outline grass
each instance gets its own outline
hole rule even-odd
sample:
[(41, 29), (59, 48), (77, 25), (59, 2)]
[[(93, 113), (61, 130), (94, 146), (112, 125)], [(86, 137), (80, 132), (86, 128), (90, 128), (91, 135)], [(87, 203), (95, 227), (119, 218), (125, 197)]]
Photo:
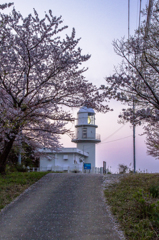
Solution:
[(42, 177), (48, 173), (49, 172), (23, 172), (25, 173), (19, 172), (14, 172), (12, 173), (8, 173), (5, 175), (4, 176), (0, 175), (0, 210), (2, 209), (8, 204), (12, 201), (18, 196), (26, 189), (31, 185), (37, 181)]
[(122, 228), (125, 233), (126, 239), (136, 240), (140, 240), (159, 239), (159, 174), (143, 174), (128, 174), (121, 178), (120, 182), (109, 185), (109, 187), (105, 189), (105, 195), (108, 203), (111, 207), (112, 212), (117, 218)]

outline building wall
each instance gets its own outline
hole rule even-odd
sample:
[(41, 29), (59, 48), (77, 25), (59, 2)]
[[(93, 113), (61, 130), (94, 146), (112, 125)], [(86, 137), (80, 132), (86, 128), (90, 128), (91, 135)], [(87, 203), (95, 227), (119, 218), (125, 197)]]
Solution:
[(78, 116), (78, 124), (88, 124), (88, 113), (87, 112), (85, 113), (79, 113)]
[[(64, 166), (62, 167), (67, 168), (69, 166), (74, 164), (74, 154), (70, 153), (72, 154), (66, 153), (57, 153), (56, 156), (55, 160), (56, 158), (56, 166)], [(67, 154), (68, 158), (69, 159), (65, 160), (63, 158), (64, 154), (66, 156)]]
[(83, 128), (87, 128), (87, 138), (90, 139), (95, 139), (96, 138), (95, 136), (96, 128), (94, 126), (86, 125), (88, 126), (78, 127), (76, 130), (77, 135), (76, 133), (77, 140), (78, 139), (82, 139), (83, 137)]
[(89, 154), (90, 155), (86, 158), (85, 159), (84, 161), (87, 163), (91, 163), (91, 167), (96, 167), (95, 156), (95, 143), (89, 143), (83, 142), (85, 143), (77, 143), (77, 148), (84, 151), (84, 152), (88, 152)]
[(55, 167), (55, 155), (53, 154), (43, 154), (45, 155), (41, 155), (40, 158), (40, 169), (44, 170), (42, 171), (49, 170), (54, 167)]
[[(80, 168), (78, 169), (82, 169), (83, 165), (83, 162), (80, 162), (80, 158), (81, 159), (85, 161), (84, 157), (77, 153), (64, 153), (60, 152), (62, 153), (51, 154), (47, 154), (43, 155), (40, 156), (40, 171), (52, 170), (53, 169), (56, 167), (60, 167), (64, 169), (62, 170), (68, 170), (68, 168), (69, 166), (72, 170), (75, 166)], [(64, 155), (66, 157), (67, 155), (68, 159), (66, 160), (64, 160)]]

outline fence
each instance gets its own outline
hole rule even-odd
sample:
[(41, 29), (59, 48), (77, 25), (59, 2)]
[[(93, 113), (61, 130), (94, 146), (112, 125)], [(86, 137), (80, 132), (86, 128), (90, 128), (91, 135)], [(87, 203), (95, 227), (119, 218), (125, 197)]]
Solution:
[(79, 172), (82, 173), (100, 174), (103, 174), (103, 167), (97, 168), (99, 167), (92, 167), (92, 169), (90, 170), (85, 169), (81, 168), (78, 166), (68, 167), (64, 167), (56, 166), (54, 167), (42, 167), (38, 168), (34, 167), (27, 167), (28, 171), (29, 172), (33, 172), (38, 171), (36, 172), (47, 171), (61, 172), (74, 173), (72, 172), (77, 173)]

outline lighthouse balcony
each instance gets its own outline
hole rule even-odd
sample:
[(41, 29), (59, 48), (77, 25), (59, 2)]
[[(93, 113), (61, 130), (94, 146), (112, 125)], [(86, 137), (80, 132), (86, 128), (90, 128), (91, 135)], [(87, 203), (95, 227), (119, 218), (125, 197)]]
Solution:
[(78, 136), (78, 134), (75, 136), (74, 137), (72, 140), (72, 142), (76, 142), (75, 143), (83, 141), (84, 142), (92, 142), (96, 143), (101, 142), (101, 138), (100, 134), (97, 133), (95, 137), (88, 136), (82, 135), (84, 136)]

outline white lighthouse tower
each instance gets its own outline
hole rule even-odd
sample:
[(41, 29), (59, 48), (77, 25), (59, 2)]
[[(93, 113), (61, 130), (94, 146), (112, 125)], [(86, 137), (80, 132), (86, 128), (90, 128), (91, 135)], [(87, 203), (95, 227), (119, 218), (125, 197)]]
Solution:
[(81, 107), (77, 114), (78, 114), (77, 125), (75, 126), (77, 131), (76, 130), (76, 135), (75, 139), (72, 139), (72, 142), (77, 143), (77, 148), (83, 151), (84, 152), (86, 152), (90, 155), (83, 161), (86, 163), (91, 163), (91, 167), (96, 167), (95, 152), (95, 144), (101, 142), (100, 137), (100, 135), (96, 134), (96, 128), (99, 126), (95, 125), (95, 113), (93, 109), (91, 108), (87, 108), (86, 106), (82, 106), (84, 107)]

